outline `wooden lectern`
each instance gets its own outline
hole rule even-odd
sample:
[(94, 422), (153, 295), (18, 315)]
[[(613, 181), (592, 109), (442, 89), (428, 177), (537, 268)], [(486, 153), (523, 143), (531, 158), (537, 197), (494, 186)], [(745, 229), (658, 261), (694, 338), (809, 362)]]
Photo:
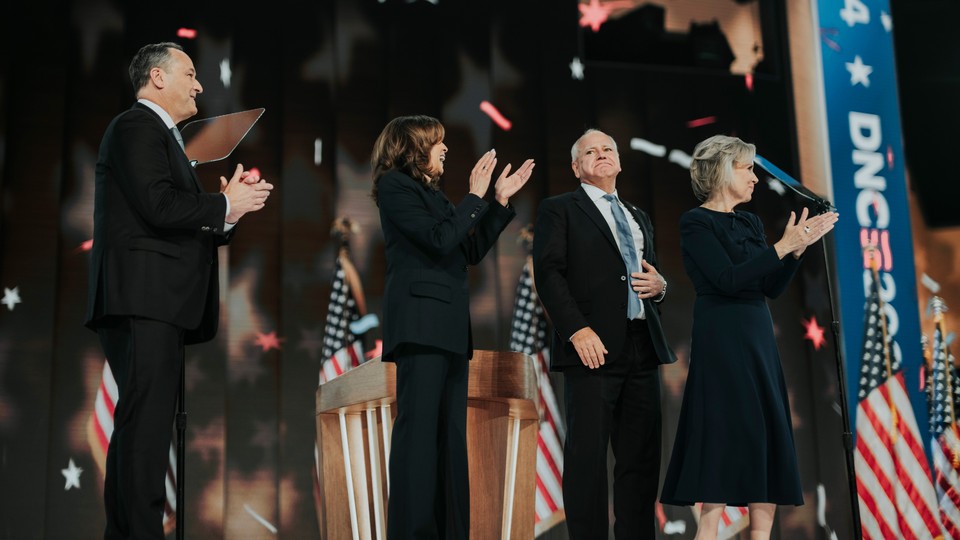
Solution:
[[(481, 539), (533, 539), (534, 531), (538, 418), (536, 403), (538, 398), (537, 379), (532, 358), (522, 353), (485, 351), (475, 351), (469, 370), (467, 436), (470, 481), (471, 537)], [(317, 391), (317, 431), (319, 499), (317, 509), (321, 537), (326, 540), (354, 539), (361, 540), (386, 539), (387, 499), (389, 491), (387, 469), (393, 419), (395, 415), (396, 379), (395, 365), (378, 358), (361, 365), (320, 386)]]

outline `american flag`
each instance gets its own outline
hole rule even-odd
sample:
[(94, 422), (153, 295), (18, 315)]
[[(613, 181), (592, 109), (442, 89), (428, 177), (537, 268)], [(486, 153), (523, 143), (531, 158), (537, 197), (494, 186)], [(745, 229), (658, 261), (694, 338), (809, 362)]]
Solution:
[(931, 373), (929, 389), (931, 447), (933, 456), (936, 494), (939, 507), (939, 514), (944, 534), (953, 539), (960, 538), (960, 451), (960, 439), (957, 434), (956, 404), (957, 394), (957, 372), (954, 366), (954, 358), (948, 351), (945, 336), (943, 311), (944, 307), (941, 299), (934, 297), (935, 319)]
[(877, 270), (875, 268), (865, 307), (865, 319), (856, 422), (857, 440), (855, 454), (855, 465), (863, 539), (924, 539), (941, 537), (936, 498), (929, 466), (916, 421), (906, 389), (900, 361), (900, 350), (888, 331), (886, 314), (879, 294)]
[[(106, 360), (103, 367), (102, 378), (97, 391), (94, 407), (94, 412), (88, 424), (88, 439), (94, 458), (103, 473), (106, 469), (106, 458), (108, 447), (114, 428), (113, 415), (119, 395), (118, 387)], [(169, 452), (169, 463), (166, 475), (166, 497), (164, 511), (162, 519), (165, 535), (176, 529), (176, 474), (177, 468), (175, 448), (172, 443)]]
[(563, 451), (564, 429), (549, 374), (549, 352), (545, 345), (547, 333), (547, 320), (534, 287), (532, 276), (532, 260), (528, 257), (517, 285), (513, 316), (510, 349), (534, 357), (539, 391), (538, 413), (540, 417), (537, 446), (535, 520), (535, 537), (540, 535), (565, 519), (562, 496)]
[(363, 344), (350, 329), (350, 323), (360, 318), (360, 313), (351, 286), (349, 276), (351, 271), (356, 272), (348, 258), (346, 248), (341, 248), (336, 264), (336, 271), (329, 301), (322, 354), (323, 363), (319, 375), (319, 383), (322, 384), (358, 365), (364, 361)]

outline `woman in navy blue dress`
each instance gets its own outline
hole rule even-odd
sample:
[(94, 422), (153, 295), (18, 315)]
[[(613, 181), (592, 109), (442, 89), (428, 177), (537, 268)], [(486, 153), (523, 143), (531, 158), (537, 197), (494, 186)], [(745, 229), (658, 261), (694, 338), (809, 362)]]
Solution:
[(835, 212), (809, 217), (806, 207), (798, 216), (791, 212), (781, 240), (768, 246), (760, 219), (752, 213), (734, 210), (736, 206), (751, 199), (757, 178), (752, 170), (756, 147), (733, 137), (717, 135), (696, 145), (691, 166), (692, 189), (703, 204), (686, 212), (680, 219), (681, 244), (684, 267), (696, 290), (689, 369), (675, 441), (661, 496), (662, 503), (685, 506), (703, 502), (696, 540), (716, 539), (720, 518), (726, 505), (749, 507), (751, 539), (769, 538), (776, 505), (802, 505), (803, 501), (787, 395), (773, 325), (766, 298), (780, 296), (797, 270), (803, 251), (832, 229), (838, 217)]

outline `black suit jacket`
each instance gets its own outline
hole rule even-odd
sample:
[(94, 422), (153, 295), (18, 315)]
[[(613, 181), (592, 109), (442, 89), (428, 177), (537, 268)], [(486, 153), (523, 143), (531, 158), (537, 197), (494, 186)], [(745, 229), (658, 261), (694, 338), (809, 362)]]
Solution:
[(138, 316), (166, 322), (186, 329), (186, 344), (210, 340), (216, 333), (219, 316), (219, 298), (217, 246), (226, 243), (231, 235), (223, 232), (226, 207), (225, 196), (219, 193), (204, 193), (194, 169), (161, 118), (148, 107), (138, 103), (112, 120), (103, 136), (96, 168), (96, 186), (94, 212), (94, 240), (90, 265), (86, 325), (94, 330), (104, 318), (115, 316)]
[(427, 187), (402, 172), (390, 171), (378, 180), (378, 196), (381, 225), (385, 242), (387, 271), (384, 296), (383, 319), (383, 359), (392, 362), (396, 347), (402, 343), (413, 343), (431, 346), (471, 357), (473, 349), (470, 323), (467, 266), (477, 264), (494, 244), (502, 231), (515, 215), (513, 208), (490, 203), (470, 193), (455, 207), (442, 192)]
[[(626, 340), (627, 326), (627, 284), (630, 278), (610, 228), (600, 212), (581, 187), (575, 191), (542, 200), (538, 210), (533, 249), (535, 279), (538, 295), (555, 329), (551, 359), (551, 369), (583, 365), (569, 338), (579, 329), (589, 326), (597, 333), (608, 351), (606, 362), (618, 358)], [(658, 303), (643, 299), (650, 335), (660, 363), (673, 363), (676, 359), (663, 334)], [(653, 227), (647, 214), (630, 203), (621, 200), (644, 233), (644, 259), (657, 268), (657, 262), (653, 239)]]

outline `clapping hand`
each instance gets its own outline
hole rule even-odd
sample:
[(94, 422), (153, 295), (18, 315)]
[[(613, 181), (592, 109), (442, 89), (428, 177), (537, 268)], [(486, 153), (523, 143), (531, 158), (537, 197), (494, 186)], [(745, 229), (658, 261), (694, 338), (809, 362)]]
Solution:
[(228, 198), (231, 212), (226, 216), (226, 222), (235, 223), (246, 213), (260, 210), (265, 206), (265, 202), (274, 186), (249, 171), (244, 171), (242, 164), (238, 164), (233, 175), (229, 181), (224, 177), (220, 176), (221, 190)]
[(838, 212), (828, 212), (808, 218), (808, 209), (804, 207), (798, 219), (795, 213), (791, 212), (786, 225), (783, 236), (775, 245), (778, 255), (782, 258), (788, 253), (792, 254), (795, 258), (799, 258), (807, 247), (817, 241), (833, 229), (839, 218)]
[(469, 192), (483, 198), (489, 186), (492, 174), (497, 161), (495, 149), (492, 149), (482, 155), (471, 171), (469, 182), (470, 187)]
[(535, 166), (533, 159), (527, 159), (512, 175), (508, 175), (511, 168), (511, 164), (507, 164), (498, 179), (495, 185), (495, 198), (502, 206), (506, 206), (510, 197), (519, 191), (532, 175), (532, 171)]

